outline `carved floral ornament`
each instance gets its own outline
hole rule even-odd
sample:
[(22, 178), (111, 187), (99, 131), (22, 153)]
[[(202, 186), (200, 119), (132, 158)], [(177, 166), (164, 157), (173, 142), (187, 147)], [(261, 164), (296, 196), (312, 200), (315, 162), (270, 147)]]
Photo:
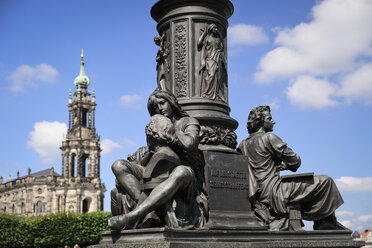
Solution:
[(187, 53), (186, 46), (187, 45), (186, 40), (186, 25), (182, 24), (178, 24), (175, 28), (175, 43), (174, 41), (175, 49), (175, 65), (176, 69), (174, 75), (174, 77), (176, 81), (176, 96), (179, 97), (186, 97), (187, 95), (187, 75), (188, 77), (186, 58)]
[(215, 145), (222, 144), (228, 147), (235, 149), (237, 144), (237, 136), (232, 129), (225, 127), (223, 127), (212, 125), (208, 126), (201, 126), (200, 135), (200, 143), (202, 144), (211, 145)]

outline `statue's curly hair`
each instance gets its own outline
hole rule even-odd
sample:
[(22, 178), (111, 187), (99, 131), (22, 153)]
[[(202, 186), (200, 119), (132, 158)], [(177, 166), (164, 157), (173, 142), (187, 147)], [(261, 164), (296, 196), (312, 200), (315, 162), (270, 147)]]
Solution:
[(258, 131), (262, 126), (264, 122), (264, 112), (266, 111), (271, 112), (271, 110), (269, 106), (267, 105), (261, 105), (263, 106), (259, 106), (252, 109), (249, 114), (247, 124), (248, 133), (251, 134)]
[(155, 43), (159, 42), (159, 45), (160, 43), (162, 39), (163, 38), (159, 35), (157, 35), (154, 37), (154, 41)]
[(162, 98), (166, 100), (171, 106), (174, 114), (179, 117), (189, 116), (186, 112), (182, 110), (180, 105), (179, 104), (177, 99), (171, 92), (157, 88), (149, 97), (147, 106), (150, 116), (152, 116), (156, 114), (160, 114), (159, 110), (158, 109), (156, 99), (158, 98)]
[(155, 145), (162, 146), (173, 146), (177, 141), (177, 137), (175, 134), (175, 129), (173, 124), (170, 119), (164, 116), (159, 114), (156, 114), (151, 117), (149, 124), (148, 123), (145, 129), (145, 130), (147, 138), (147, 142), (150, 150), (154, 150), (153, 149)]

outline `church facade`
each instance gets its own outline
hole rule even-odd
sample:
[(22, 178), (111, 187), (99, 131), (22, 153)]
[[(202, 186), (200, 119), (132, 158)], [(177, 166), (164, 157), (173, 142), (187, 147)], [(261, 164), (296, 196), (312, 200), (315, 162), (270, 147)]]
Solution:
[(95, 92), (88, 92), (89, 78), (85, 75), (84, 66), (84, 57), (82, 52), (81, 59), (80, 73), (74, 81), (76, 89), (73, 95), (70, 90), (68, 106), (69, 118), (68, 131), (62, 142), (62, 173), (58, 174), (52, 168), (34, 173), (29, 169), (27, 175), (21, 177), (17, 172), (17, 178), (13, 179), (9, 176), (8, 180), (5, 184), (3, 177), (0, 177), (0, 212), (12, 213), (20, 215), (26, 215), (30, 216), (62, 212), (67, 211), (81, 213), (99, 211), (103, 211), (103, 205), (104, 193), (106, 189), (100, 178), (100, 136), (96, 133), (95, 122)]

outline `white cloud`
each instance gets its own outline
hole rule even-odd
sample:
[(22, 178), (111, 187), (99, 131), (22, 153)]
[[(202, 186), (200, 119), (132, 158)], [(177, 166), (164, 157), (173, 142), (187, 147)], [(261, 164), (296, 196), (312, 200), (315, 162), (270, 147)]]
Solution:
[(370, 214), (368, 215), (362, 215), (357, 218), (358, 221), (364, 223), (371, 222), (372, 224), (372, 215)]
[(136, 142), (132, 140), (127, 138), (124, 138), (120, 140), (119, 143), (113, 141), (109, 139), (103, 139), (105, 140), (101, 141), (102, 155), (105, 155), (113, 151), (114, 149), (123, 148), (128, 150), (129, 149), (137, 148), (138, 146)]
[(321, 80), (308, 76), (301, 76), (296, 79), (293, 85), (290, 86), (287, 91), (287, 97), (293, 105), (295, 105), (301, 108), (309, 108), (318, 109), (330, 106), (334, 106), (338, 103), (330, 98), (337, 92), (337, 87), (333, 84), (325, 80)]
[(51, 83), (55, 82), (57, 78), (59, 73), (56, 69), (49, 65), (45, 64), (41, 64), (34, 67), (25, 64), (16, 68), (7, 78), (11, 83), (10, 90), (13, 92), (21, 92), (26, 90), (26, 88), (37, 87), (39, 82)]
[(341, 88), (338, 94), (345, 97), (350, 101), (356, 100), (360, 99), (364, 101), (368, 104), (372, 104), (372, 62), (362, 66), (355, 71), (349, 74), (342, 80), (341, 84)]
[(342, 177), (338, 179), (335, 179), (335, 181), (339, 190), (343, 192), (372, 192), (372, 177), (363, 177), (359, 178), (355, 177)]
[[(372, 1), (368, 0), (323, 0), (312, 8), (311, 21), (300, 23), (292, 28), (273, 28), (276, 33), (275, 43), (277, 47), (262, 57), (254, 76), (257, 83), (270, 83), (286, 79), (296, 82), (287, 89), (287, 96), (292, 103), (302, 108), (311, 108), (320, 109), (326, 107), (335, 106), (340, 102), (348, 102), (361, 101), (366, 104), (372, 105), (372, 49), (372, 14)], [(333, 82), (322, 80), (325, 78), (331, 78)], [(337, 103), (333, 97), (338, 97)], [(306, 78), (307, 83), (303, 82)]]
[(101, 143), (102, 153), (100, 154), (104, 155), (108, 154), (115, 149), (120, 148), (121, 146), (120, 144), (113, 141), (109, 139), (104, 139)]
[(336, 216), (339, 222), (346, 227), (352, 230), (356, 230), (360, 232), (366, 229), (370, 229), (370, 227), (372, 223), (372, 215), (370, 214), (357, 216), (356, 218), (354, 213), (349, 211), (336, 211)]
[(121, 141), (121, 142), (126, 149), (130, 149), (133, 148), (138, 147), (138, 144), (134, 141), (130, 139), (126, 138), (123, 138)]
[(120, 97), (119, 102), (119, 106), (126, 108), (139, 108), (140, 106), (140, 102), (142, 99), (143, 98), (139, 95), (135, 94), (131, 95), (124, 95)]
[(279, 103), (279, 99), (277, 98), (272, 99), (269, 103), (268, 101), (265, 105), (269, 105), (271, 110), (279, 109), (280, 107)]
[(264, 30), (260, 27), (252, 25), (240, 24), (235, 24), (237, 25), (233, 25), (228, 28), (228, 40), (229, 38), (228, 44), (232, 46), (237, 45), (255, 45), (265, 43), (267, 43), (269, 39)]
[(29, 139), (27, 143), (28, 148), (32, 149), (39, 154), (42, 163), (47, 164), (55, 163), (57, 158), (61, 156), (61, 152), (59, 148), (62, 143), (62, 137), (67, 131), (67, 124), (55, 121), (53, 122), (43, 121), (41, 122), (36, 122), (34, 125), (34, 130), (29, 133)]
[(356, 61), (359, 56), (372, 56), (372, 30), (370, 27), (372, 23), (372, 1), (368, 0), (352, 1), (354, 0), (327, 0), (321, 2), (312, 9), (312, 14), (313, 20), (308, 23), (301, 23), (293, 28), (279, 29), (275, 42), (279, 47), (271, 51), (261, 59), (259, 70), (256, 74), (256, 80), (262, 82), (271, 81), (279, 77), (285, 77), (294, 76), (304, 73), (312, 75), (328, 75), (333, 73), (346, 72), (354, 69)]
[(352, 220), (338, 220), (342, 225), (352, 230), (354, 230), (354, 224)]
[(304, 63), (303, 58), (290, 49), (286, 47), (280, 47), (271, 51), (261, 59), (259, 66), (259, 71), (254, 74), (255, 81), (261, 83), (270, 83), (274, 80), (281, 77), (290, 76), (295, 75), (297, 71), (303, 70), (302, 68), (306, 66)]
[(16, 168), (20, 169), (24, 169), (25, 167), (21, 164), (17, 162), (16, 161), (15, 166)]
[(350, 218), (354, 216), (354, 213), (350, 211), (336, 211), (336, 215), (337, 217), (342, 219), (345, 218)]

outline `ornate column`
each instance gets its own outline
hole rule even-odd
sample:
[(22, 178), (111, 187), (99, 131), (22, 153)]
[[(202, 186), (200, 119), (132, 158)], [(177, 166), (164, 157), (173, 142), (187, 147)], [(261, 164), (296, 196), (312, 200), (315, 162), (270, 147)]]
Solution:
[(92, 128), (92, 113), (90, 110), (88, 113), (88, 123), (87, 127), (90, 128)]
[(81, 173), (82, 162), (81, 159), (81, 152), (82, 152), (78, 147), (76, 157), (76, 177), (80, 177), (82, 176)]
[(66, 209), (66, 193), (64, 193), (62, 200), (62, 211), (66, 211), (67, 207)]
[(64, 172), (65, 171), (64, 177), (68, 177), (67, 178), (71, 177), (71, 170), (70, 172), (71, 168), (70, 169), (71, 165), (70, 167), (71, 163), (71, 157), (69, 153), (67, 151), (65, 154), (65, 160), (64, 158), (65, 164)]
[(229, 116), (230, 108), (228, 104), (227, 46), (227, 19), (233, 14), (233, 4), (228, 0), (160, 0), (152, 7), (151, 12), (153, 19), (158, 22), (157, 28), (159, 35), (154, 39), (159, 48), (156, 58), (157, 63), (157, 75), (158, 87), (165, 88), (173, 93), (178, 99), (183, 109), (192, 116), (198, 119), (202, 127), (201, 138), (201, 149), (210, 150), (229, 148), (235, 149), (237, 143), (235, 131), (239, 123)]
[(154, 20), (158, 22), (157, 29), (159, 34), (153, 39), (159, 47), (156, 58), (157, 64), (157, 86), (172, 92), (177, 98), (183, 109), (191, 116), (197, 118), (201, 126), (199, 149), (203, 150), (205, 183), (208, 196), (209, 218), (205, 228), (214, 229), (265, 229), (259, 223), (252, 210), (248, 199), (249, 175), (246, 157), (238, 154), (235, 150), (237, 144), (235, 131), (239, 123), (229, 116), (230, 110), (228, 102), (227, 37), (228, 18), (233, 14), (233, 4), (228, 0), (160, 0), (152, 7), (151, 14)]
[(88, 176), (88, 177), (95, 178), (97, 173), (97, 163), (98, 165), (97, 161), (98, 157), (96, 153), (97, 152), (93, 152), (89, 155)]
[(64, 157), (65, 159), (63, 152), (62, 155), (62, 164), (61, 162), (62, 166), (62, 177), (66, 176), (65, 175), (65, 164)]
[(78, 213), (82, 213), (82, 200), (81, 191), (79, 190), (76, 191), (77, 195), (77, 202), (76, 211), (74, 212)]

